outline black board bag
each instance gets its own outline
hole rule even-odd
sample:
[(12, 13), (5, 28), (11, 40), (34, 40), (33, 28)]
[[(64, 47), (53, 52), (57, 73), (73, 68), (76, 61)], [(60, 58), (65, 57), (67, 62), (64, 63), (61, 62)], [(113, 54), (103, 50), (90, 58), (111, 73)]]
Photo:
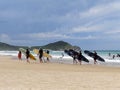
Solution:
[[(85, 49), (84, 53), (93, 58), (94, 58), (94, 53), (90, 51), (86, 50)], [(97, 60), (102, 61), (100, 62), (105, 62), (105, 60), (101, 57), (98, 55), (97, 56)]]
[[(74, 57), (74, 55), (78, 55), (78, 52), (74, 50), (70, 49), (68, 50), (64, 50), (65, 53), (72, 57)], [(84, 61), (88, 63), (89, 63), (89, 60), (85, 57), (82, 55), (82, 61)], [(78, 57), (75, 58), (78, 59)]]

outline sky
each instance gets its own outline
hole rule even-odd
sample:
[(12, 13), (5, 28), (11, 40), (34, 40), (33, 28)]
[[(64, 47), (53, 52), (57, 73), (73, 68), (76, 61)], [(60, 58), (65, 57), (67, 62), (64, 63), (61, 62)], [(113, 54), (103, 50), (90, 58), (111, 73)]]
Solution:
[(12, 45), (35, 46), (40, 46), (55, 42), (61, 40), (69, 43), (73, 45), (81, 47), (81, 49), (104, 50), (120, 50), (120, 0), (0, 0), (0, 42), (2, 42), (7, 43)]

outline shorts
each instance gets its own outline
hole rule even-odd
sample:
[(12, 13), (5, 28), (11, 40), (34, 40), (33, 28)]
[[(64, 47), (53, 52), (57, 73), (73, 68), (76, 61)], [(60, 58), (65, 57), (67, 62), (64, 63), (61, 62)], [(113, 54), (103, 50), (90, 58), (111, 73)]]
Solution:
[(29, 57), (29, 55), (26, 55), (27, 60)]
[(43, 55), (39, 55), (40, 60), (41, 59)]

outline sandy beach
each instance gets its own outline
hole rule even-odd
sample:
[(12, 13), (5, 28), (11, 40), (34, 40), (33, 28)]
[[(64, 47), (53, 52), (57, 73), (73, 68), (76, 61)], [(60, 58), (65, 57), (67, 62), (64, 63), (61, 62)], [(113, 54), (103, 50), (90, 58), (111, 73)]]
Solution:
[(0, 90), (120, 90), (120, 68), (118, 67), (111, 67), (96, 65), (76, 65), (68, 64), (50, 63), (39, 63), (39, 61), (31, 61), (31, 63), (29, 64), (24, 60), (25, 61), (20, 61), (16, 59), (12, 59), (14, 58), (10, 56), (0, 56)]

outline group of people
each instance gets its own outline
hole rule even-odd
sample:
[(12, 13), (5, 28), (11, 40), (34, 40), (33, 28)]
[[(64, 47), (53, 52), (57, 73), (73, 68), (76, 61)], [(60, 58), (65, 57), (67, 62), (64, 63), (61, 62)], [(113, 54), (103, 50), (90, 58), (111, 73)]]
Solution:
[[(40, 48), (38, 54), (40, 62), (41, 63), (43, 63), (42, 57), (43, 59), (43, 50), (44, 49)], [(30, 57), (30, 53), (29, 49), (26, 49), (25, 55), (26, 53), (26, 59), (28, 63), (30, 63), (29, 59)], [(22, 60), (22, 55), (21, 51), (19, 51), (18, 56), (19, 60)], [(49, 54), (49, 51), (47, 49), (46, 53)], [(48, 63), (49, 62), (49, 58), (47, 58)]]
[[(77, 61), (78, 60), (81, 66), (82, 62), (82, 52), (80, 50), (78, 54), (74, 54), (73, 57), (73, 64), (77, 64)], [(94, 58), (94, 64), (97, 64), (97, 53), (98, 52), (94, 51), (94, 55), (93, 60)], [(76, 57), (77, 59), (76, 61)]]
[[(71, 57), (73, 57), (73, 64), (77, 64), (78, 62), (76, 61), (78, 60), (80, 64), (81, 66), (82, 60), (82, 52), (80, 50), (78, 54), (75, 54)], [(40, 48), (38, 54), (40, 62), (41, 63), (43, 63), (42, 56), (43, 58), (43, 50), (44, 49)], [(29, 59), (30, 57), (30, 53), (29, 49), (26, 49), (26, 53), (25, 51), (26, 55), (26, 59), (28, 63), (30, 63)], [(94, 64), (98, 63), (97, 62), (96, 58), (97, 60), (97, 55), (96, 51), (94, 51), (94, 55), (93, 60), (94, 58)], [(22, 60), (21, 55), (22, 55), (21, 51), (19, 51), (18, 56), (19, 60)], [(46, 53), (49, 54), (49, 51), (47, 49)], [(64, 56), (64, 54), (62, 54), (62, 59)], [(48, 63), (49, 62), (49, 58), (47, 58)], [(77, 59), (77, 60), (76, 60), (76, 59)]]
[[(112, 59), (115, 59), (115, 57), (120, 57), (120, 54), (118, 52), (115, 56), (115, 54), (112, 55)], [(111, 53), (109, 53), (109, 57), (111, 57)]]

